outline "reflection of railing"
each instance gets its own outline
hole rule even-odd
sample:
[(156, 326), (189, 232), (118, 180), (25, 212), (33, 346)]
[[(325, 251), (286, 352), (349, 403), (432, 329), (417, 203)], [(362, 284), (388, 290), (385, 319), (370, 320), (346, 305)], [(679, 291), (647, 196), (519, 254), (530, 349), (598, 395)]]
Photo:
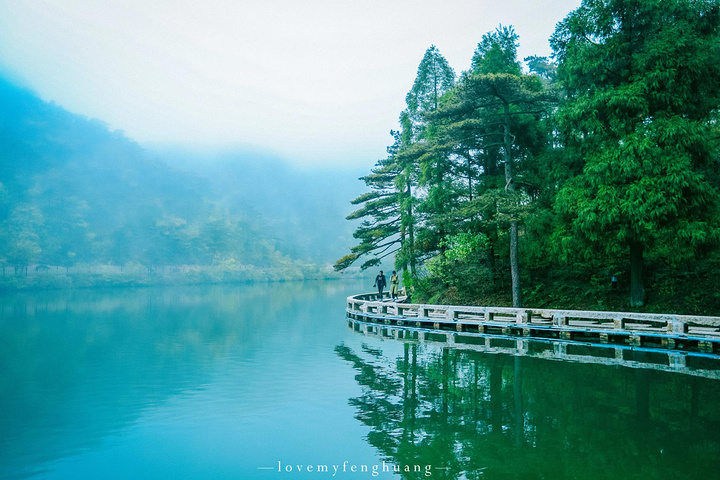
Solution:
[(450, 331), (431, 331), (403, 326), (387, 326), (349, 319), (348, 326), (355, 331), (370, 337), (413, 343), (419, 342), (432, 345), (491, 354), (502, 354), (514, 356), (526, 356), (551, 360), (619, 366), (657, 370), (720, 380), (720, 355), (696, 352), (687, 352), (665, 349), (636, 347), (620, 345), (594, 344), (575, 341), (544, 339), (531, 339), (501, 335), (492, 335), (476, 333), (461, 333)]
[(720, 317), (638, 313), (491, 307), (430, 305), (380, 301), (378, 293), (350, 296), (347, 300), (347, 315), (349, 319), (400, 326), (406, 325), (424, 329), (497, 334), (621, 344), (636, 346), (658, 346), (671, 349), (695, 350), (707, 353), (720, 352)]

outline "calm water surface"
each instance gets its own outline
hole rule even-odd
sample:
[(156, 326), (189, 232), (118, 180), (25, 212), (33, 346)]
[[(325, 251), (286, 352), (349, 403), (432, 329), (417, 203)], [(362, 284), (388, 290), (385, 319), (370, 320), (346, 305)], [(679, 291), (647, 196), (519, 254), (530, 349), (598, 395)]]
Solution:
[(367, 283), (333, 281), (266, 285), (60, 292), (0, 296), (0, 478), (77, 479), (247, 479), (290, 480), (302, 478), (577, 479), (683, 479), (720, 478), (720, 381), (697, 376), (634, 368), (575, 363), (486, 353), (421, 342), (407, 342), (364, 335), (349, 328), (344, 318), (345, 296), (370, 289)]

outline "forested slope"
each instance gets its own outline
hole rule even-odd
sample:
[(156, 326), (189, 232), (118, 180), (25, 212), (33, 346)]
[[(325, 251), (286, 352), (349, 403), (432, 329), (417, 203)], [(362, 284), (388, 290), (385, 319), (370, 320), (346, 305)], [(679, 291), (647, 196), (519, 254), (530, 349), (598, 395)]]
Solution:
[(358, 179), (363, 171), (345, 167), (341, 164), (330, 166), (296, 166), (289, 164), (273, 153), (251, 148), (199, 149), (192, 151), (176, 148), (154, 149), (158, 156), (171, 165), (198, 175), (208, 183), (223, 206), (233, 211), (245, 211), (263, 219), (265, 233), (275, 241), (276, 248), (294, 258), (314, 263), (329, 265), (351, 245), (353, 226), (343, 218), (353, 210), (347, 200), (348, 195), (362, 193), (363, 185)]
[[(229, 209), (209, 181), (191, 172), (184, 172), (158, 160), (120, 132), (110, 132), (103, 123), (73, 114), (56, 105), (44, 102), (28, 91), (0, 79), (0, 242), (0, 263), (4, 273), (15, 272), (30, 275), (65, 268), (67, 272), (90, 271), (97, 266), (142, 267), (148, 272), (169, 266), (184, 266), (184, 274), (192, 266), (196, 282), (204, 279), (213, 281), (273, 278), (294, 278), (317, 274), (312, 266), (295, 261), (277, 248), (276, 243), (266, 231), (266, 221), (253, 210), (236, 201)], [(216, 270), (199, 270), (195, 267), (212, 267)]]

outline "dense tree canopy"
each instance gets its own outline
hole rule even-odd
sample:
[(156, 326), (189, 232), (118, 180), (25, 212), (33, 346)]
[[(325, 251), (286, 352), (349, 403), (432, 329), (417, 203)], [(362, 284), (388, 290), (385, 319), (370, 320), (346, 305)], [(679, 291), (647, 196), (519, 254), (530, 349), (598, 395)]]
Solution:
[[(720, 3), (716, 0), (586, 0), (558, 24), (551, 41), (553, 58), (529, 56), (523, 65), (517, 58), (518, 36), (512, 27), (501, 27), (482, 36), (467, 71), (451, 84), (449, 68), (433, 46), (427, 51), (408, 99), (405, 121), (390, 157), (396, 186), (386, 191), (400, 229), (395, 231), (396, 267), (406, 269), (409, 257), (418, 263), (404, 281), (422, 300), (447, 302), (524, 304), (530, 301), (567, 307), (561, 300), (603, 308), (642, 307), (648, 299), (675, 310), (693, 308), (687, 281), (717, 283), (720, 198), (718, 108), (720, 104)], [(612, 276), (626, 296), (610, 290)], [(720, 304), (715, 296), (707, 305)]]
[(717, 2), (641, 0), (586, 1), (560, 24), (553, 38), (553, 46), (560, 62), (559, 75), (568, 97), (557, 112), (566, 145), (583, 164), (583, 171), (569, 180), (559, 191), (556, 207), (568, 226), (557, 235), (559, 244), (578, 252), (578, 240), (592, 250), (592, 256), (603, 251), (610, 262), (626, 248), (629, 252), (631, 267), (631, 305), (644, 304), (643, 261), (646, 252), (662, 249), (670, 261), (685, 257), (700, 247), (716, 240), (718, 186), (711, 181), (718, 166), (716, 153), (718, 132), (714, 116), (720, 100), (720, 74), (718, 32), (720, 26)]

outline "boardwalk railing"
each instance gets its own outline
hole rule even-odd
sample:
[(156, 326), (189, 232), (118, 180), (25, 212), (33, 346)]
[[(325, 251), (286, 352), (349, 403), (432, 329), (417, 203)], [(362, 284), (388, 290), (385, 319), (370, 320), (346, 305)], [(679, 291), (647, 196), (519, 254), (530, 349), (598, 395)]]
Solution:
[(634, 345), (649, 343), (661, 343), (665, 348), (688, 347), (711, 352), (715, 349), (720, 349), (720, 317), (620, 312), (586, 311), (549, 309), (411, 304), (392, 302), (385, 299), (381, 301), (377, 293), (350, 296), (347, 300), (347, 316), (353, 319), (397, 325), (405, 325), (429, 329), (511, 334), (567, 339), (584, 339), (602, 342), (627, 343)]

